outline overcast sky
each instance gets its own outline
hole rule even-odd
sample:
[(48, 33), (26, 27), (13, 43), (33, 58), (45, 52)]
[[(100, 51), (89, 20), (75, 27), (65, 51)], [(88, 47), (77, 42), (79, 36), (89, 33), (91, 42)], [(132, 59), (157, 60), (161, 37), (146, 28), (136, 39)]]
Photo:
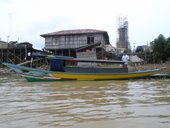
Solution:
[[(1, 40), (5, 41), (10, 40), (15, 40), (20, 42), (25, 41), (32, 43), (34, 48), (42, 49), (45, 43), (44, 38), (39, 35), (43, 34), (62, 30), (73, 29), (83, 29), (87, 28), (94, 29), (104, 30), (108, 32), (110, 39), (110, 43), (114, 46), (116, 46), (117, 28), (117, 19), (120, 15), (127, 16), (129, 24), (129, 40), (133, 49), (134, 42), (136, 46), (141, 45), (145, 45), (149, 42), (154, 40), (159, 34), (163, 34), (167, 39), (170, 35), (170, 0), (0, 0), (0, 36)], [(10, 38), (6, 37), (10, 36)]]

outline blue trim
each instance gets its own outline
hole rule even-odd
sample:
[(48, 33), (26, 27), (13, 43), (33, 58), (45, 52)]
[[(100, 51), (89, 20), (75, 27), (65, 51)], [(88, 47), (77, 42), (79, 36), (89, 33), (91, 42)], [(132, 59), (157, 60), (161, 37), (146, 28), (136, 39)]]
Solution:
[(51, 73), (53, 71), (39, 69), (35, 68), (28, 67), (24, 66), (17, 65), (8, 63), (1, 63), (8, 67), (12, 69), (16, 68), (21, 70), (30, 71), (34, 71), (47, 73)]

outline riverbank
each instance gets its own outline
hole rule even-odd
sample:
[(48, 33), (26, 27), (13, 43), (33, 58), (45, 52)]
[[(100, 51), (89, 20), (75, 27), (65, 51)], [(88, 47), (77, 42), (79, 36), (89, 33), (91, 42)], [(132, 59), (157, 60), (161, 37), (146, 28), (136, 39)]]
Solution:
[(12, 74), (13, 72), (13, 71), (6, 67), (2, 68), (0, 68), (0, 75), (8, 74)]
[(127, 68), (129, 68), (129, 71), (140, 70), (146, 70), (158, 68), (162, 68), (161, 72), (159, 73), (162, 74), (169, 74), (170, 76), (170, 62), (166, 62), (168, 63), (160, 64), (152, 64), (138, 65), (137, 66), (131, 65)]

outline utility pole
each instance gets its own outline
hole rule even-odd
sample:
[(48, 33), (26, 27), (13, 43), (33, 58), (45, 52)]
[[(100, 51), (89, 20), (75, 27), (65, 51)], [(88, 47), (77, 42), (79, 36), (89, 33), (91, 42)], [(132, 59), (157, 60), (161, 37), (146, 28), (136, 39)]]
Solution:
[(9, 37), (11, 36), (7, 36), (7, 43), (9, 43)]
[(9, 21), (10, 19), (9, 26), (9, 42), (12, 41), (12, 15), (14, 14), (10, 13), (9, 14)]

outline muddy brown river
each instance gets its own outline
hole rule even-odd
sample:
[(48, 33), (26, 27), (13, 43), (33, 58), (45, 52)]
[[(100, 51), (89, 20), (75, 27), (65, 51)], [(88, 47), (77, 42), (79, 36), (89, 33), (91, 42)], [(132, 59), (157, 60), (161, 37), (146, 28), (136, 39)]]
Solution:
[(170, 128), (170, 79), (142, 79), (138, 80), (106, 81), (76, 81), (54, 82), (43, 82), (45, 83), (37, 82), (31, 83), (27, 82), (23, 79), (15, 76), (0, 76), (0, 128), (133, 128), (131, 127), (138, 128)]

